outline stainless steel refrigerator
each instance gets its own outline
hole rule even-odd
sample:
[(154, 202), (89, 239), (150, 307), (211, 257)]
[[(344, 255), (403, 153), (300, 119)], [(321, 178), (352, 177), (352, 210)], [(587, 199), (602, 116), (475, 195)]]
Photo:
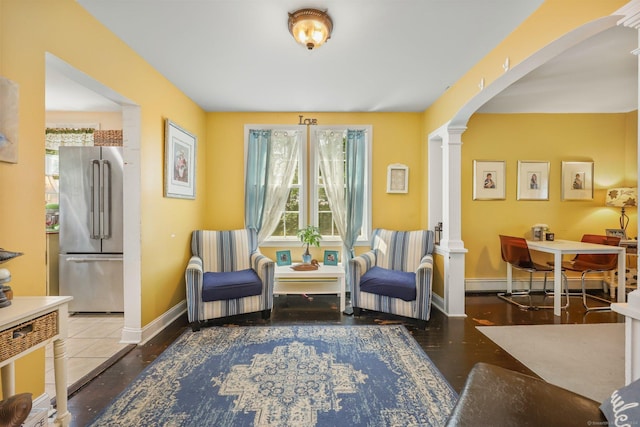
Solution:
[(59, 150), (59, 213), (60, 229), (59, 282), (60, 295), (70, 295), (75, 298), (69, 303), (69, 310), (73, 312), (124, 312), (123, 265), (123, 156), (121, 147), (88, 147), (62, 146)]

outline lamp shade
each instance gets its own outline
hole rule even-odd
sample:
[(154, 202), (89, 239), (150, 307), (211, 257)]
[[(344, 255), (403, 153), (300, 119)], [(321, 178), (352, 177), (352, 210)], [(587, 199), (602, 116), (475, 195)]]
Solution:
[(297, 42), (301, 44), (310, 50), (323, 44), (330, 38), (333, 26), (332, 20), (326, 12), (321, 10), (308, 8), (301, 9), (289, 14), (288, 26), (290, 32)]
[(637, 206), (637, 199), (638, 195), (637, 188), (624, 187), (620, 188), (612, 188), (607, 190), (605, 205), (613, 207), (633, 207)]

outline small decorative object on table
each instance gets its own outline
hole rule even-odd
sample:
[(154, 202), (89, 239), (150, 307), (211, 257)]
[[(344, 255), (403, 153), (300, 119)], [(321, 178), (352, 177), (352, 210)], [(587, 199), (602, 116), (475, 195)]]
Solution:
[(306, 247), (306, 249), (302, 256), (303, 263), (310, 263), (311, 259), (311, 255), (309, 251), (309, 245), (312, 245), (316, 247), (320, 247), (320, 241), (322, 237), (318, 227), (310, 225), (304, 228), (297, 231), (297, 236)]
[[(6, 307), (11, 305), (11, 301), (13, 293), (10, 287), (6, 284), (11, 281), (11, 275), (8, 269), (0, 269), (0, 308)], [(19, 252), (15, 252), (7, 251), (1, 248), (0, 249), (0, 264), (8, 261), (16, 257), (23, 255), (23, 253)]]
[(291, 265), (291, 254), (289, 250), (284, 250), (280, 251), (276, 251), (276, 255), (277, 265), (280, 266)]
[(540, 241), (545, 240), (545, 234), (549, 229), (548, 225), (546, 224), (536, 224), (532, 226), (531, 230), (532, 236), (532, 240), (536, 241)]
[(304, 263), (298, 264), (291, 266), (292, 269), (296, 271), (308, 271), (317, 270), (319, 267), (319, 263), (317, 260), (313, 259), (310, 263)]
[(324, 265), (338, 265), (338, 251), (330, 250), (326, 250), (328, 251), (324, 251)]

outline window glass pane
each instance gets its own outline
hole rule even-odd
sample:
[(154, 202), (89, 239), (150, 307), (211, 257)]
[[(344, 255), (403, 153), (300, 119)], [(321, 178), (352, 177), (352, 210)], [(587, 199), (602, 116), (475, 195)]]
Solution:
[(296, 187), (292, 187), (294, 188), (291, 188), (289, 194), (285, 207), (285, 211), (299, 211), (299, 201), (300, 189)]
[(333, 235), (333, 216), (331, 212), (320, 212), (318, 215), (320, 233), (325, 236)]
[(284, 234), (283, 232), (284, 237), (295, 237), (297, 231), (299, 227), (299, 212), (288, 212), (284, 214), (285, 221), (284, 219)]
[(282, 215), (280, 219), (272, 235), (272, 236), (283, 237), (284, 235), (284, 214)]
[(324, 187), (319, 187), (318, 190), (318, 211), (319, 213), (324, 212), (330, 212), (330, 207), (327, 195)]

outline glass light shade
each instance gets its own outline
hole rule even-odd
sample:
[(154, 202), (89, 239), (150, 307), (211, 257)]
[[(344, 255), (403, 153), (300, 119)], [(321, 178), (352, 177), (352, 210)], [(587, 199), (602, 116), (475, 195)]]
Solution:
[(607, 192), (605, 204), (606, 206), (617, 207), (633, 207), (637, 206), (637, 201), (638, 193), (636, 188), (622, 187), (624, 188), (616, 188), (608, 189)]
[(288, 24), (290, 33), (292, 34), (296, 41), (311, 50), (322, 45), (330, 38), (332, 30), (332, 20), (326, 12), (316, 9), (302, 9), (289, 14), (289, 19)]

